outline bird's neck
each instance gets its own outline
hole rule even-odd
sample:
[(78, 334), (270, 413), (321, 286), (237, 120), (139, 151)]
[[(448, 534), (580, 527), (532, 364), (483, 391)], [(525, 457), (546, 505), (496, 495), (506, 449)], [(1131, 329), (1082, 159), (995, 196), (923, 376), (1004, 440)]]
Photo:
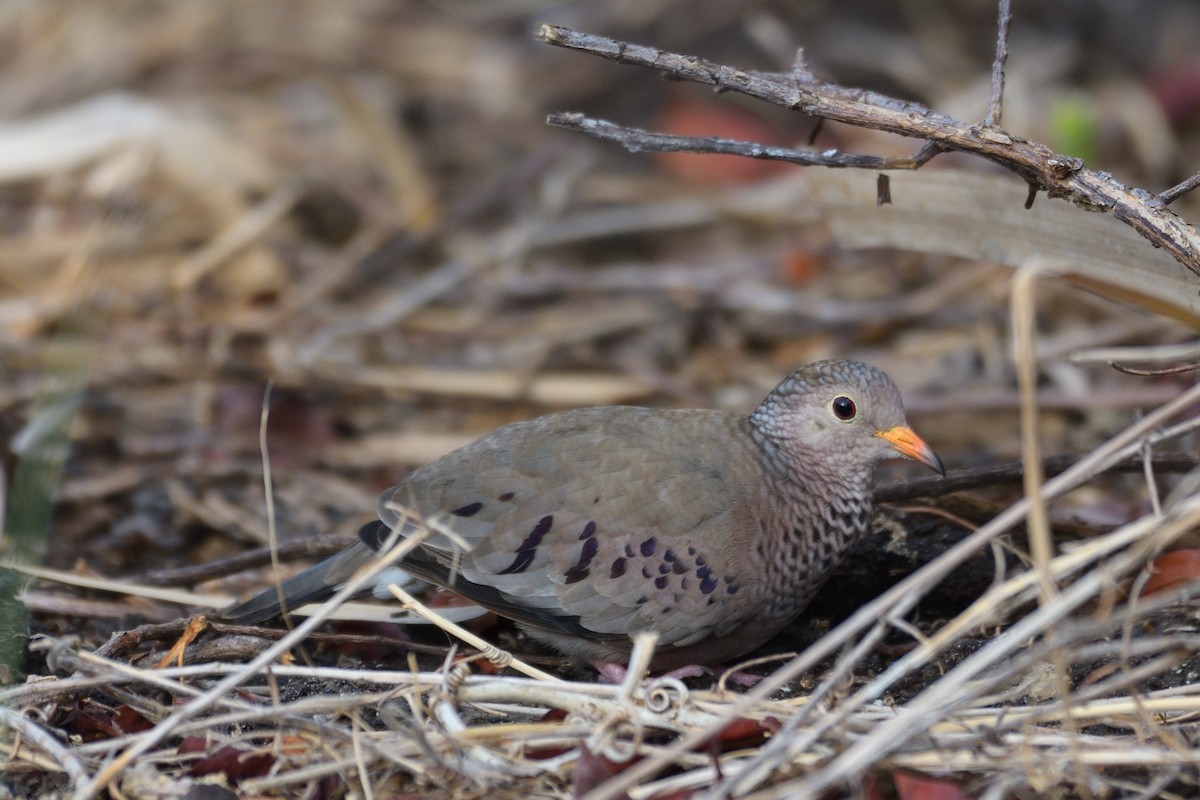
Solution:
[(821, 486), (838, 495), (869, 493), (873, 480), (873, 465), (856, 465), (853, 459), (843, 459), (839, 453), (816, 453), (796, 445), (795, 441), (781, 436), (756, 424), (756, 420), (752, 417), (745, 422), (750, 436), (762, 453), (762, 462), (771, 476), (788, 485), (796, 492), (807, 492), (807, 487)]
[(772, 613), (789, 617), (805, 605), (822, 581), (794, 582), (787, 577), (798, 572), (812, 576), (825, 575), (832, 571), (857, 538), (865, 532), (871, 512), (871, 471), (839, 468), (837, 460), (800, 452), (752, 426), (751, 434), (761, 451), (770, 486), (767, 490), (775, 495), (776, 501), (762, 504), (771, 516), (765, 528), (775, 533), (762, 541), (761, 564), (765, 580), (770, 582), (778, 596), (772, 600)]

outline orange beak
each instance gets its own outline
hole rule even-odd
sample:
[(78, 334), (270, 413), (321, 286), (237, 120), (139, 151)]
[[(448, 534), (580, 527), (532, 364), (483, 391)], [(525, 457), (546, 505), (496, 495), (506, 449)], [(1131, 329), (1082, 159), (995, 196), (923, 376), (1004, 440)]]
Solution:
[(908, 426), (897, 426), (885, 431), (877, 431), (874, 435), (887, 441), (901, 456), (915, 460), (929, 467), (944, 477), (945, 471), (941, 460), (932, 449), (914, 432)]

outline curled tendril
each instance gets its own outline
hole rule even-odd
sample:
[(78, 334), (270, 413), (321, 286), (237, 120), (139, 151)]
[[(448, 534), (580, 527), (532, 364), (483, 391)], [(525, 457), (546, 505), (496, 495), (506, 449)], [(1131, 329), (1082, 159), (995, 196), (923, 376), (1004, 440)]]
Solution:
[(644, 693), (644, 701), (647, 709), (655, 713), (663, 714), (672, 711), (677, 711), (688, 701), (689, 691), (685, 684), (677, 678), (669, 677), (659, 677), (649, 682), (646, 686)]
[(642, 728), (632, 707), (623, 701), (608, 712), (588, 738), (584, 746), (588, 751), (617, 763), (624, 763), (636, 755), (643, 737)]
[(443, 685), (446, 695), (451, 698), (456, 698), (459, 691), (471, 673), (470, 664), (469, 660), (463, 660), (455, 664), (444, 673)]
[(501, 669), (509, 667), (513, 662), (513, 655), (509, 652), (498, 648), (489, 644), (482, 652), (482, 656), (493, 665)]
[(639, 726), (630, 738), (620, 738), (615, 735), (607, 736), (597, 741), (591, 751), (617, 764), (627, 763), (637, 755), (643, 736)]

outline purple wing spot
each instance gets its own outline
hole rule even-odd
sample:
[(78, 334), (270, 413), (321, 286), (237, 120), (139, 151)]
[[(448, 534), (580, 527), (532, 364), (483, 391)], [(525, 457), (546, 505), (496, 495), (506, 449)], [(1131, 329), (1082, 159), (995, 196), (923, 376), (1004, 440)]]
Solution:
[(626, 544), (624, 548), (625, 557), (630, 558), (634, 558), (634, 551), (630, 545)]
[(597, 524), (593, 521), (589, 521), (578, 538), (582, 540), (588, 539), (594, 535), (597, 529)]
[(536, 550), (536, 548), (532, 548), (527, 550), (519, 550), (512, 563), (498, 574), (502, 575), (507, 574), (514, 574), (523, 572), (532, 564)]
[(665, 563), (660, 563), (658, 569), (659, 574), (665, 575), (671, 571), (671, 566)]
[(673, 573), (682, 575), (688, 572), (688, 566), (682, 562), (676, 561), (671, 565)]
[(695, 556), (696, 554), (696, 550), (694, 547), (690, 546), (687, 549), (687, 554), (690, 556)]
[(587, 566), (597, 553), (599, 549), (599, 541), (596, 539), (587, 539), (582, 548), (579, 563), (582, 566)]
[(587, 566), (575, 565), (566, 572), (565, 579), (565, 583), (570, 584), (576, 583), (586, 578), (591, 573)]
[(460, 517), (471, 517), (480, 511), (483, 507), (483, 503), (478, 501), (463, 506), (450, 512), (454, 515)]
[(687, 591), (689, 587), (689, 582), (687, 578), (683, 577), (680, 582), (680, 589), (683, 591)]
[(677, 560), (677, 556), (672, 549), (669, 548), (664, 551), (663, 557), (665, 561), (669, 562), (673, 562)]
[(553, 522), (553, 516), (547, 515), (540, 520), (535, 527), (517, 549), (517, 553), (512, 563), (506, 568), (498, 573), (502, 575), (520, 573), (526, 570), (533, 562), (537, 549), (546, 533), (551, 529)]
[(705, 565), (707, 562), (706, 558), (702, 555), (698, 555), (700, 556), (696, 556), (695, 561), (696, 565), (701, 567)]
[(650, 557), (655, 553), (656, 547), (656, 541), (654, 537), (650, 537), (642, 542), (640, 546), (640, 552), (643, 557)]
[(700, 592), (706, 595), (711, 595), (717, 587), (717, 583), (716, 579), (710, 577), (706, 577), (700, 582)]
[(623, 558), (617, 558), (612, 564), (610, 572), (610, 578), (616, 579), (624, 575), (626, 568), (626, 560)]
[(599, 550), (599, 541), (593, 538), (585, 539), (578, 562), (565, 572), (565, 583), (570, 584), (579, 582), (590, 575), (590, 563)]
[(740, 587), (736, 583), (728, 586), (727, 590), (727, 594), (732, 595), (737, 593)]
[(706, 579), (710, 576), (711, 572), (711, 567), (706, 566), (702, 566), (696, 570), (696, 576), (701, 579)]
[(515, 492), (505, 492), (498, 497), (499, 502), (508, 502), (512, 500), (515, 496)]
[(654, 581), (656, 588), (661, 589), (665, 589), (668, 584), (669, 579), (665, 576), (660, 576)]
[(643, 578), (648, 579), (652, 576), (648, 566), (643, 566), (641, 570), (641, 575), (642, 573)]

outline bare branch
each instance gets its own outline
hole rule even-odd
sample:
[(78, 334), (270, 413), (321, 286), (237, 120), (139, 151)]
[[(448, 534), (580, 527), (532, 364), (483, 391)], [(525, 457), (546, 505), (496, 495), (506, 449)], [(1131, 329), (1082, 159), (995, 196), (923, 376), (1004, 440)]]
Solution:
[(925, 147), (912, 157), (896, 158), (848, 154), (830, 148), (820, 152), (777, 147), (716, 137), (693, 137), (651, 132), (635, 128), (620, 126), (603, 120), (593, 119), (577, 113), (556, 113), (547, 116), (547, 124), (558, 127), (582, 132), (620, 144), (630, 152), (656, 151), (661, 152), (685, 152), (735, 155), (763, 160), (782, 161), (799, 165), (828, 167), (903, 170), (915, 170), (928, 161), (935, 152)]
[(998, 127), (1001, 122), (1003, 95), (1005, 80), (1005, 66), (1008, 54), (1008, 37), (1012, 15), (1010, 0), (999, 0), (999, 13), (996, 51), (991, 74), (991, 94), (988, 112), (984, 124), (989, 127)]
[(1169, 189), (1163, 192), (1159, 195), (1159, 199), (1165, 204), (1170, 204), (1179, 197), (1191, 191), (1200, 186), (1200, 173), (1196, 173), (1184, 181)]
[(750, 72), (720, 65), (705, 59), (662, 51), (551, 25), (542, 25), (536, 36), (549, 44), (599, 55), (615, 62), (653, 68), (673, 77), (741, 93), (812, 116), (924, 140), (939, 150), (970, 152), (1001, 165), (1025, 179), (1034, 190), (1044, 190), (1051, 197), (1068, 199), (1087, 210), (1109, 211), (1196, 274), (1200, 276), (1200, 234), (1149, 191), (1124, 187), (1109, 174), (1085, 168), (1081, 160), (1053, 152), (1049, 147), (976, 124), (967, 124), (922, 106), (876, 93), (832, 84), (795, 70), (787, 74)]
[[(875, 502), (894, 503), (920, 498), (929, 499), (968, 490), (1020, 483), (1024, 474), (1024, 462), (1014, 461), (985, 467), (956, 470), (945, 477), (917, 478), (892, 482), (875, 488), (874, 496)], [(1156, 471), (1163, 473), (1184, 473), (1200, 465), (1200, 457), (1189, 453), (1154, 453), (1151, 462)], [(1063, 454), (1042, 459), (1042, 468), (1047, 477), (1058, 476), (1081, 459), (1083, 455)], [(1143, 470), (1144, 458), (1135, 454), (1109, 465), (1106, 471), (1133, 473)]]

